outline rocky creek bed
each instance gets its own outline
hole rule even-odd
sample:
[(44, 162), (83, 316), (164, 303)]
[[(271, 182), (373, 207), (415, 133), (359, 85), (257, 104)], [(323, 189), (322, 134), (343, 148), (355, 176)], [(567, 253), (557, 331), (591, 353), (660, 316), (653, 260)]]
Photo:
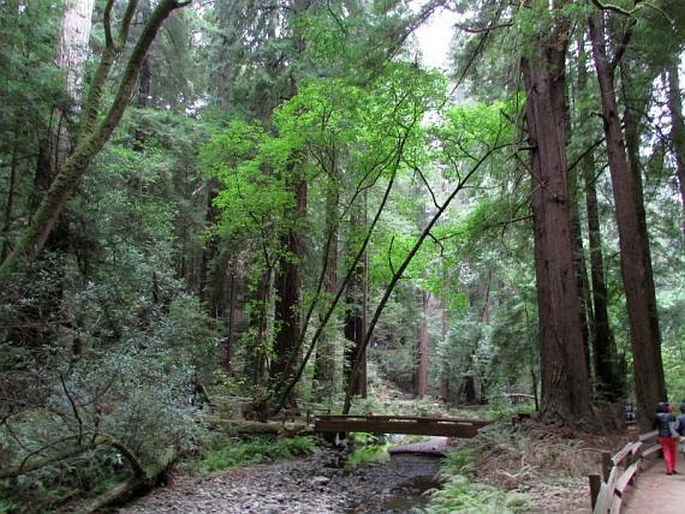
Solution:
[(331, 450), (321, 450), (305, 459), (274, 464), (249, 466), (199, 478), (178, 477), (169, 486), (155, 490), (151, 494), (117, 510), (119, 514), (163, 513), (257, 513), (261, 514), (342, 513), (350, 514), (406, 512), (425, 503), (427, 498), (421, 494), (423, 490), (436, 486), (435, 476), (439, 468), (440, 460), (434, 455), (396, 454), (388, 461), (353, 469), (340, 466), (341, 454)]
[[(309, 458), (273, 464), (244, 467), (202, 477), (178, 476), (174, 482), (116, 511), (121, 514), (166, 513), (347, 514), (411, 512), (413, 508), (424, 506), (428, 497), (421, 492), (438, 485), (435, 479), (441, 461), (435, 452), (458, 451), (458, 445), (447, 448), (446, 438), (432, 438), (425, 442), (391, 447), (392, 458), (388, 461), (352, 469), (344, 466), (345, 453), (331, 448), (321, 448)], [(513, 431), (494, 428), (484, 434), (490, 440), (474, 464), (473, 479), (506, 490), (516, 490), (529, 498), (525, 513), (591, 514), (587, 476), (599, 469), (599, 450), (606, 448), (621, 448), (627, 435), (621, 433), (597, 436), (572, 432), (564, 433), (543, 425), (532, 424), (528, 427)], [(418, 451), (422, 453), (393, 453), (397, 451)]]

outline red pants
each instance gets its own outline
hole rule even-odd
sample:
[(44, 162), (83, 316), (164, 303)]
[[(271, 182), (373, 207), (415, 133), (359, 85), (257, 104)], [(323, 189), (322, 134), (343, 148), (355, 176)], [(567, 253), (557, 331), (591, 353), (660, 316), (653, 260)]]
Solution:
[(675, 470), (676, 458), (676, 451), (677, 443), (678, 439), (671, 437), (659, 437), (659, 443), (661, 447), (666, 468), (666, 473), (671, 473)]

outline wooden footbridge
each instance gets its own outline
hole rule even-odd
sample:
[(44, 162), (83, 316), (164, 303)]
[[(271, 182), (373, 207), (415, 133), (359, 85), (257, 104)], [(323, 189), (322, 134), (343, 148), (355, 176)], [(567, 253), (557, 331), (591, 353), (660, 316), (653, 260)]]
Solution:
[(314, 431), (326, 434), (345, 434), (351, 432), (389, 433), (435, 436), (442, 436), (458, 438), (471, 438), (475, 436), (480, 428), (490, 423), (490, 421), (475, 419), (468, 419), (424, 417), (391, 416), (385, 415), (324, 415), (316, 417), (314, 424)]

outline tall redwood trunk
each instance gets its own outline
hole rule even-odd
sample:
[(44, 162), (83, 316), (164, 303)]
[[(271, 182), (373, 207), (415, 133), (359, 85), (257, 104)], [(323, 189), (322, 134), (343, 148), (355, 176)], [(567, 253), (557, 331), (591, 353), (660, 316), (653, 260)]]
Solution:
[[(298, 357), (297, 353), (301, 327), (300, 316), (300, 291), (301, 283), (300, 268), (303, 255), (303, 249), (300, 232), (301, 229), (296, 221), (290, 228), (284, 238), (283, 244), (284, 256), (280, 259), (277, 271), (275, 284), (276, 290), (276, 300), (275, 313), (277, 326), (274, 350), (274, 360), (271, 367), (271, 378), (280, 384), (286, 383), (291, 377), (296, 367)], [(296, 179), (293, 184), (293, 188), (296, 201), (295, 220), (302, 220), (306, 217), (307, 184), (304, 180)], [(285, 407), (295, 407), (294, 389), (290, 389), (285, 403)]]
[(527, 93), (526, 116), (531, 153), (531, 166), (533, 191), (531, 200), (534, 220), (534, 238), (541, 360), (542, 394), (540, 413), (545, 421), (574, 426), (590, 412), (590, 389), (584, 353), (579, 297), (572, 251), (571, 226), (569, 210), (568, 171), (566, 156), (565, 81), (564, 70), (569, 26), (560, 25), (534, 42), (536, 48), (531, 58), (523, 59), (522, 66)]
[[(75, 139), (76, 118), (81, 108), (84, 68), (89, 55), (88, 46), (91, 30), (91, 19), (95, 0), (66, 0), (55, 49), (54, 62), (63, 74), (62, 87), (72, 103), (68, 107), (58, 106), (53, 108), (49, 130), (39, 150), (34, 184), (36, 189), (33, 208), (37, 207), (57, 174), (62, 168), (72, 150)], [(51, 250), (67, 250), (70, 238), (69, 224), (62, 214), (57, 222), (53, 233), (46, 243)]]
[[(612, 401), (623, 396), (622, 382), (618, 372), (616, 351), (608, 314), (608, 292), (606, 284), (601, 232), (600, 214), (598, 204), (596, 181), (597, 182), (595, 156), (594, 151), (590, 150), (581, 160), (579, 164), (585, 198), (590, 274), (590, 285), (589, 332), (591, 343), (596, 390), (599, 397)], [(590, 108), (582, 101), (588, 93), (589, 80), (586, 66), (588, 55), (584, 48), (585, 32), (579, 38), (579, 61), (577, 67), (577, 90), (582, 104), (578, 117), (582, 124), (591, 116)], [(591, 145), (588, 139), (584, 144)]]
[(581, 330), (585, 360), (588, 376), (591, 375), (590, 333), (589, 322), (593, 314), (590, 296), (590, 289), (584, 250), (583, 243), (583, 236), (580, 218), (578, 186), (578, 180), (575, 173), (571, 173), (569, 179), (569, 188), (574, 190), (569, 196), (569, 203), (570, 219), (572, 239), (572, 251), (574, 267), (576, 271), (576, 281), (579, 294), (579, 302), (581, 317)]
[(602, 250), (601, 228), (594, 171), (594, 159), (590, 154), (585, 160), (583, 167), (585, 191), (585, 201), (587, 216), (589, 253), (591, 274), (593, 314), (592, 323), (592, 343), (595, 373), (597, 382), (597, 390), (599, 394), (609, 400), (618, 399), (622, 394), (621, 380), (618, 375), (617, 359), (613, 336), (609, 322), (608, 309), (608, 293), (604, 271), (604, 260)]
[(62, 167), (71, 150), (74, 133), (73, 126), (75, 122), (72, 115), (80, 110), (84, 72), (84, 67), (89, 55), (88, 46), (90, 37), (94, 0), (66, 0), (55, 53), (55, 63), (64, 73), (63, 85), (65, 90), (72, 102), (72, 113), (65, 113), (61, 108), (56, 108), (53, 113), (54, 134), (51, 143), (51, 168), (53, 172), (51, 176)]
[(680, 90), (680, 84), (677, 65), (673, 65), (668, 69), (669, 100), (668, 102), (672, 125), (671, 133), (670, 133), (672, 149), (672, 154), (675, 158), (676, 164), (676, 177), (679, 187), (683, 212), (681, 223), (681, 233), (685, 235), (685, 123), (683, 117), (682, 98)]
[(652, 411), (657, 402), (666, 399), (666, 394), (661, 355), (661, 337), (659, 328), (649, 246), (641, 192), (641, 181), (637, 167), (629, 168), (618, 111), (614, 81), (617, 63), (609, 61), (606, 45), (606, 36), (604, 14), (598, 10), (590, 19), (590, 28), (595, 66), (599, 83), (608, 160), (613, 189), (619, 238), (621, 269), (628, 313), (630, 338), (633, 355), (634, 377), (639, 419), (643, 428), (649, 428)]

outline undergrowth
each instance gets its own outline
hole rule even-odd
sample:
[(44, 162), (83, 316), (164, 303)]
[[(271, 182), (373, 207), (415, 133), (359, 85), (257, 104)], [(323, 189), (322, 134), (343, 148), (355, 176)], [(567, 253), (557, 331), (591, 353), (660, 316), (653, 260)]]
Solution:
[(522, 512), (539, 511), (541, 507), (553, 512), (555, 504), (568, 510), (568, 501), (577, 497), (578, 486), (573, 484), (584, 484), (586, 476), (598, 468), (599, 449), (616, 447), (621, 436), (607, 437), (576, 433), (561, 433), (551, 427), (534, 423), (514, 426), (500, 421), (481, 429), (477, 437), (463, 442), (457, 450), (447, 455), (440, 470), (440, 477), (443, 481), (441, 488), (431, 493), (431, 502), (425, 512), (432, 514), (440, 514), (453, 512), (510, 514)]
[(361, 433), (350, 433), (349, 436), (355, 446), (347, 457), (347, 465), (354, 468), (373, 462), (380, 462), (389, 460), (390, 456), (387, 451), (389, 444), (381, 437), (375, 434), (359, 432)]
[(186, 462), (183, 466), (188, 472), (199, 474), (216, 472), (240, 465), (272, 462), (312, 454), (315, 449), (315, 442), (309, 437), (298, 437), (282, 439), (277, 439), (265, 437), (257, 437), (245, 441), (234, 438), (230, 438), (215, 442), (213, 446), (203, 452), (199, 458)]
[(438, 489), (431, 491), (431, 501), (425, 512), (429, 514), (446, 514), (454, 512), (494, 514), (510, 514), (529, 511), (529, 498), (524, 494), (517, 491), (506, 491), (488, 483), (476, 481), (479, 458), (485, 453), (491, 441), (486, 437), (479, 436), (466, 442), (459, 450), (449, 453), (444, 460), (439, 473), (439, 477), (443, 482), (442, 486)]
[(19, 511), (20, 507), (18, 504), (4, 499), (0, 499), (0, 514), (6, 514)]
[(456, 512), (468, 514), (510, 514), (530, 511), (529, 499), (525, 494), (514, 491), (503, 491), (487, 484), (474, 482), (469, 477), (462, 475), (453, 475), (440, 489), (431, 491), (431, 504), (424, 510), (428, 514), (448, 514)]

